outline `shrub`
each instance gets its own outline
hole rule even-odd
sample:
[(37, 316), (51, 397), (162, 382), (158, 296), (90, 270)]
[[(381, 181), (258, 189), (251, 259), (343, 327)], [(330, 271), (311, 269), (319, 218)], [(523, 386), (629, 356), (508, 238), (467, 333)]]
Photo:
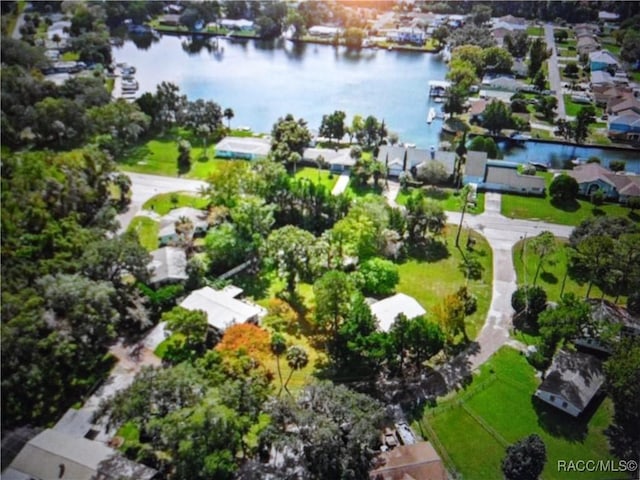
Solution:
[(554, 201), (568, 202), (576, 199), (579, 190), (579, 186), (576, 180), (572, 177), (566, 174), (559, 174), (552, 181), (549, 190), (551, 196)]
[(611, 171), (617, 172), (624, 171), (626, 166), (626, 162), (622, 160), (615, 160), (610, 162), (609, 167)]
[(600, 205), (604, 204), (605, 196), (602, 190), (599, 189), (595, 191), (590, 195), (590, 201), (595, 205)]
[(357, 279), (364, 293), (374, 295), (388, 295), (393, 293), (399, 280), (399, 275), (397, 266), (391, 261), (379, 258), (372, 258), (361, 265), (358, 272)]
[(545, 290), (538, 286), (524, 286), (517, 289), (512, 295), (511, 303), (517, 315), (524, 321), (537, 329), (537, 322), (539, 314), (546, 309), (547, 297)]

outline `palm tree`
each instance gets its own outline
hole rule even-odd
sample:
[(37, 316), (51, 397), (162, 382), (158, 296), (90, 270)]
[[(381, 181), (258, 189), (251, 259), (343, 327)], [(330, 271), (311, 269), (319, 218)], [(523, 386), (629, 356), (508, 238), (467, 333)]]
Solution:
[(277, 369), (281, 387), (278, 393), (278, 397), (284, 387), (279, 360), (281, 355), (286, 352), (287, 348), (286, 340), (282, 334), (277, 332), (272, 335), (270, 347), (272, 352), (276, 357), (277, 365)]
[(175, 228), (176, 234), (179, 236), (180, 242), (184, 247), (188, 258), (192, 252), (193, 246), (193, 241), (194, 225), (191, 219), (182, 215), (175, 223)]
[(309, 359), (306, 351), (300, 346), (295, 345), (288, 348), (286, 355), (287, 363), (291, 370), (284, 384), (284, 389), (291, 395), (290, 391), (288, 390), (287, 386), (292, 376), (294, 371), (303, 369), (307, 366)]
[(227, 119), (228, 123), (228, 127), (230, 130), (230, 121), (235, 115), (233, 109), (229, 108), (226, 108), (223, 113), (223, 116)]

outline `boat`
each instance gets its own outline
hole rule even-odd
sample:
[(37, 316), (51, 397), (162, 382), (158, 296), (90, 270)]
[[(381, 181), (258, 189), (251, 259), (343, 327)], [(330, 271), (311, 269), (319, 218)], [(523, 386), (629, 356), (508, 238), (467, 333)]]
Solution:
[(444, 102), (444, 98), (437, 96), (439, 97), (435, 97), (433, 101), (436, 103), (442, 103)]
[(537, 171), (541, 171), (544, 172), (548, 171), (548, 165), (538, 162), (527, 162), (531, 165), (535, 167)]
[(433, 123), (432, 122), (436, 117), (436, 112), (435, 108), (431, 107), (428, 112), (427, 119), (427, 123), (429, 124)]

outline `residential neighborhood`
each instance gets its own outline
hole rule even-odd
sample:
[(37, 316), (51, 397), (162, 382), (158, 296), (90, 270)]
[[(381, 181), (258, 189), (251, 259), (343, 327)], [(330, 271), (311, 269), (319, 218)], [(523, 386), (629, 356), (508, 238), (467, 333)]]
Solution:
[(77, 1), (0, 1), (2, 45), (2, 202), (2, 350), (2, 479), (136, 479), (146, 480), (319, 479), (420, 480), (625, 479), (637, 477), (640, 441), (640, 2), (437, 2), (429, 0), (175, 1)]

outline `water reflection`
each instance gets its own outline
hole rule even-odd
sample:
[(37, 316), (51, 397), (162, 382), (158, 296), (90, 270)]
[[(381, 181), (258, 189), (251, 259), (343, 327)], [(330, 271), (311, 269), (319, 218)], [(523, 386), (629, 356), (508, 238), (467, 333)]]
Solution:
[(224, 50), (220, 43), (218, 37), (213, 37), (201, 35), (193, 35), (182, 40), (181, 45), (183, 50), (190, 55), (195, 55), (200, 54), (202, 50), (205, 50), (209, 53), (220, 53)]
[(150, 33), (136, 34), (129, 34), (129, 39), (135, 44), (138, 49), (145, 50), (149, 50), (153, 44), (159, 42), (159, 36), (149, 32)]

